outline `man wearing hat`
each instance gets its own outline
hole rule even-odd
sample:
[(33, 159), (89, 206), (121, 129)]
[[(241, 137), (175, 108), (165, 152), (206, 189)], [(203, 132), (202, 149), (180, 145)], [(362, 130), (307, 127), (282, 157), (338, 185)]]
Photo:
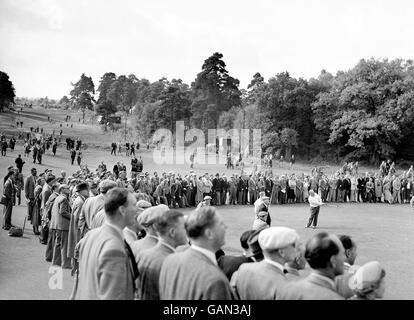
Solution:
[(140, 254), (142, 251), (153, 247), (158, 243), (158, 234), (156, 229), (155, 224), (160, 216), (165, 212), (169, 210), (168, 206), (162, 204), (156, 206), (145, 209), (138, 217), (137, 222), (144, 227), (146, 232), (146, 236), (142, 239), (136, 240), (131, 244), (131, 248), (137, 263), (139, 262)]
[(343, 297), (336, 292), (334, 280), (336, 276), (343, 274), (344, 269), (345, 251), (341, 242), (336, 235), (321, 232), (316, 234), (307, 242), (306, 246), (305, 257), (312, 270), (309, 276), (301, 280), (291, 282), (284, 287), (279, 297), (281, 300), (343, 300)]
[(241, 300), (276, 300), (280, 291), (286, 284), (288, 280), (285, 275), (286, 272), (284, 267), (285, 263), (293, 260), (297, 255), (297, 248), (299, 237), (295, 230), (285, 227), (273, 227), (262, 230), (259, 234), (258, 240), (264, 256), (264, 260), (258, 263), (246, 264), (241, 265), (238, 271), (237, 278), (235, 285), (237, 293)]
[[(123, 230), (124, 238), (126, 242), (131, 246), (134, 241), (138, 240), (138, 233), (144, 228), (138, 223), (137, 219), (136, 219), (133, 224), (126, 226)], [(139, 200), (136, 205), (138, 213), (139, 214), (140, 214), (146, 209), (150, 207), (151, 207), (151, 203), (145, 200)]]
[(85, 181), (76, 185), (73, 191), (76, 197), (72, 205), (70, 224), (69, 228), (68, 243), (68, 257), (74, 259), (74, 253), (76, 245), (81, 239), (81, 231), (79, 227), (79, 219), (82, 208), (86, 200), (89, 196), (89, 186)]
[(208, 196), (205, 196), (202, 202), (201, 202), (197, 205), (197, 209), (201, 208), (205, 206), (211, 206), (211, 202), (212, 198), (211, 197), (207, 195)]
[(180, 211), (174, 210), (169, 210), (162, 213), (155, 225), (159, 235), (159, 241), (153, 248), (145, 250), (140, 253), (140, 258), (138, 264), (139, 276), (137, 280), (138, 295), (141, 300), (159, 300), (159, 278), (162, 265), (167, 256), (174, 253), (176, 248), (187, 243), (187, 238), (185, 228), (185, 220), (183, 215)]
[(255, 261), (248, 255), (252, 255), (249, 249), (248, 241), (249, 237), (256, 231), (253, 230), (250, 230), (243, 232), (240, 238), (240, 243), (243, 250), (243, 254), (239, 256), (223, 255), (218, 260), (218, 265), (223, 271), (230, 282), (230, 280), (234, 272), (238, 270), (239, 266), (244, 263), (249, 263)]
[(221, 216), (214, 207), (207, 206), (191, 212), (186, 220), (185, 225), (187, 236), (191, 243), (191, 247), (184, 251), (172, 254), (165, 259), (160, 271), (159, 282), (159, 291), (161, 300), (233, 300), (234, 296), (227, 278), (218, 266), (215, 253), (225, 244), (225, 237), (226, 227)]
[(99, 188), (101, 193), (94, 197), (91, 197), (85, 200), (79, 219), (79, 226), (81, 230), (81, 238), (92, 228), (92, 222), (95, 216), (99, 211), (103, 209), (106, 195), (109, 190), (116, 187), (116, 182), (109, 180), (104, 180), (100, 183)]
[(61, 184), (58, 189), (59, 195), (53, 203), (51, 224), (50, 228), (56, 230), (56, 234), (54, 244), (53, 254), (52, 261), (52, 265), (59, 266), (63, 268), (71, 268), (71, 262), (69, 258), (67, 253), (68, 243), (68, 237), (71, 214), (71, 210), (69, 202), (69, 186), (66, 184)]
[(267, 212), (266, 220), (265, 221), (268, 226), (272, 225), (271, 224), (271, 219), (270, 214), (268, 210), (270, 203), (270, 198), (262, 193), (262, 196), (257, 200), (260, 200), (255, 207), (256, 211), (256, 219), (258, 216), (260, 211), (261, 212)]

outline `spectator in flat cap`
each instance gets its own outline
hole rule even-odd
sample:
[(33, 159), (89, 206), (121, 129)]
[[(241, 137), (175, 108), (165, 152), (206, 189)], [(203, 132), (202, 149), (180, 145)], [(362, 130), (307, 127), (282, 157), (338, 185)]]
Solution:
[(310, 275), (305, 278), (298, 281), (293, 281), (284, 287), (280, 295), (280, 299), (287, 300), (344, 300), (336, 291), (334, 280), (336, 276), (343, 274), (345, 257), (343, 245), (336, 235), (321, 232), (314, 235), (306, 244), (305, 258), (312, 269)]
[(273, 300), (277, 299), (281, 289), (287, 284), (288, 280), (285, 275), (286, 271), (284, 267), (285, 263), (292, 261), (297, 255), (297, 248), (299, 237), (296, 231), (292, 229), (284, 227), (271, 227), (262, 230), (258, 236), (258, 240), (263, 252), (264, 258), (261, 262), (241, 265), (238, 271), (237, 277), (235, 285), (236, 291), (240, 299), (245, 300)]
[(352, 290), (354, 290), (355, 295), (350, 298), (352, 300), (372, 300), (384, 298), (383, 297), (385, 289), (385, 277), (386, 273), (378, 261), (372, 261), (361, 266), (349, 280), (349, 285)]
[(260, 211), (256, 216), (256, 217), (254, 220), (252, 228), (254, 230), (256, 230), (269, 227), (270, 226), (266, 223), (269, 213), (265, 211)]
[(162, 265), (159, 282), (160, 300), (228, 300), (235, 299), (228, 280), (224, 274), (219, 268), (214, 254), (225, 244), (225, 237), (226, 227), (220, 214), (218, 213), (216, 208), (208, 206), (192, 211), (186, 220), (185, 224), (187, 235), (191, 243), (191, 247), (184, 251), (172, 254), (167, 257)]
[(139, 215), (147, 208), (151, 207), (151, 205), (148, 201), (142, 200), (138, 201), (137, 200), (136, 208), (137, 206), (137, 211), (138, 213), (137, 218), (132, 225), (128, 225), (128, 226), (124, 228), (123, 232), (125, 241), (130, 245), (135, 241), (139, 239), (138, 235), (144, 228), (138, 222)]
[(243, 250), (243, 254), (239, 256), (233, 256), (227, 255), (221, 256), (218, 260), (218, 264), (225, 274), (228, 279), (230, 280), (234, 272), (238, 270), (239, 266), (244, 263), (255, 262), (252, 258), (247, 256), (249, 253), (249, 249), (248, 240), (250, 235), (254, 233), (254, 230), (250, 230), (243, 232), (240, 238), (240, 243)]
[(158, 242), (158, 235), (155, 224), (160, 216), (165, 212), (169, 210), (168, 206), (162, 204), (156, 206), (145, 209), (138, 217), (138, 223), (144, 227), (146, 232), (146, 236), (142, 239), (136, 240), (130, 245), (137, 263), (139, 261), (140, 253), (144, 250), (154, 247)]
[(68, 244), (68, 257), (72, 259), (72, 267), (75, 267), (74, 254), (76, 244), (80, 241), (81, 237), (81, 231), (79, 225), (79, 220), (82, 209), (84, 204), (86, 200), (89, 196), (89, 185), (85, 182), (77, 184), (73, 190), (74, 192), (74, 200), (72, 205), (72, 209), (69, 229)]
[(184, 222), (185, 222), (183, 214), (179, 211), (175, 210), (169, 210), (162, 213), (155, 225), (159, 235), (159, 241), (153, 248), (142, 251), (138, 263), (139, 277), (137, 281), (138, 295), (139, 299), (144, 300), (159, 300), (159, 278), (162, 265), (167, 256), (175, 252), (175, 249), (179, 246), (187, 243), (187, 239)]
[(255, 211), (257, 217), (259, 212), (268, 212), (265, 223), (269, 226), (271, 225), (271, 219), (270, 214), (268, 211), (268, 210), (270, 203), (270, 199), (268, 196), (264, 195), (259, 198), (260, 201), (257, 205), (257, 207), (255, 205), (255, 209), (257, 208), (257, 211)]
[(104, 213), (100, 215), (101, 217), (100, 221), (95, 223), (94, 220), (95, 216), (104, 208), (104, 204), (106, 197), (107, 192), (111, 189), (116, 187), (116, 182), (109, 180), (104, 180), (99, 184), (99, 188), (101, 193), (93, 197), (89, 197), (85, 202), (82, 209), (79, 219), (79, 226), (81, 230), (81, 238), (91, 229), (95, 226), (102, 226), (101, 220), (104, 220)]
[(211, 206), (211, 203), (212, 197), (207, 195), (208, 196), (205, 196), (202, 202), (201, 202), (197, 205), (197, 209), (201, 208), (205, 206)]
[[(139, 224), (137, 220), (136, 227), (136, 232), (137, 238), (133, 241), (144, 238), (146, 234), (145, 228), (140, 224)], [(140, 212), (141, 212), (148, 208), (152, 206), (153, 205), (149, 202), (145, 200), (138, 200), (138, 197), (137, 200), (137, 207)], [(134, 194), (135, 196), (138, 194)]]

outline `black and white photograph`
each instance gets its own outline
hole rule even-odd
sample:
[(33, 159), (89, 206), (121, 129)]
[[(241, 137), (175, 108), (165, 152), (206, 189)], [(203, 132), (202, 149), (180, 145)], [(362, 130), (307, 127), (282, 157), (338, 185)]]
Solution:
[[(153, 308), (154, 318), (251, 318), (258, 315), (254, 300), (414, 300), (414, 24), (414, 2), (409, 0), (310, 0), (205, 1), (127, 0), (0, 0), (0, 148), (1, 206), (0, 253), (0, 300), (114, 300), (159, 301), (160, 309)], [(195, 303), (205, 299), (206, 306)]]

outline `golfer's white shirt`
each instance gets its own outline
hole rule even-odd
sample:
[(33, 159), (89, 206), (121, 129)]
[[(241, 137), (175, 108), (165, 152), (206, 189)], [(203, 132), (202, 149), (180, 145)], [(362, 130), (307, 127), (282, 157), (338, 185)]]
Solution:
[(323, 204), (323, 203), (319, 195), (315, 193), (314, 197), (309, 195), (308, 202), (309, 200), (310, 207), (317, 207)]

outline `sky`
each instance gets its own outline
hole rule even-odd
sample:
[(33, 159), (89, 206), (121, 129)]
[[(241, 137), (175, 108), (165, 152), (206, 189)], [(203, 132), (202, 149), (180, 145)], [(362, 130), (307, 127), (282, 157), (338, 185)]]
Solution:
[(59, 99), (71, 91), (71, 82), (76, 82), (82, 73), (92, 77), (97, 88), (101, 76), (106, 72), (113, 72), (117, 75), (135, 74), (139, 78), (155, 81), (165, 76), (169, 79), (180, 78), (189, 85), (201, 70), (203, 62), (216, 51), (222, 53), (230, 75), (240, 80), (240, 88), (246, 88), (255, 73), (259, 71), (266, 80), (278, 73), (288, 71), (292, 77), (307, 79), (318, 76), (323, 69), (334, 74), (340, 70), (350, 70), (362, 58), (414, 59), (414, 0), (391, 0), (387, 1), (373, 0), (307, 0), (256, 0), (252, 1), (214, 0), (205, 1), (189, 0), (115, 0), (0, 0), (0, 70), (7, 73), (14, 84), (17, 97), (46, 97)]

